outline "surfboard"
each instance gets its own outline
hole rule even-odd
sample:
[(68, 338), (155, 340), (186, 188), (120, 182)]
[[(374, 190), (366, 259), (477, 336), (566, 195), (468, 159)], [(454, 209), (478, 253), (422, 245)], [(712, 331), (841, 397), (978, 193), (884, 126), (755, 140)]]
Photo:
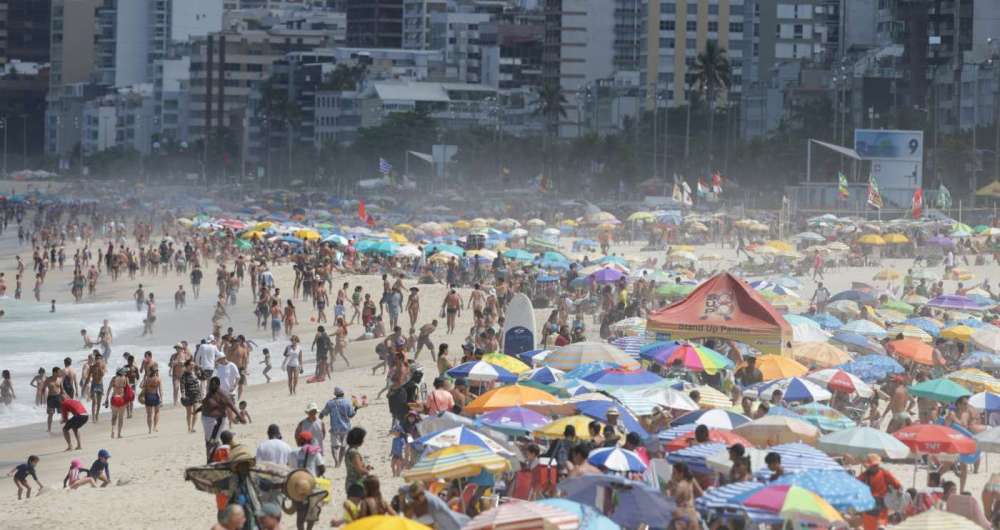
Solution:
[(506, 309), (506, 317), (504, 329), (504, 353), (508, 355), (514, 355), (535, 349), (535, 344), (537, 335), (532, 301), (524, 293), (518, 293), (511, 300)]

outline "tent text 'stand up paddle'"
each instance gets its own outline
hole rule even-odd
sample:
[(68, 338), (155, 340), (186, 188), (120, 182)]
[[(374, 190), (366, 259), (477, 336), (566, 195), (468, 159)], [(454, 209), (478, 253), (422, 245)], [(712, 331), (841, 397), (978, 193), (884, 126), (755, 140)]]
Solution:
[(732, 340), (746, 344), (766, 354), (790, 355), (787, 346), (792, 338), (792, 329), (785, 320), (757, 291), (741, 280), (728, 273), (721, 273), (703, 283), (684, 299), (660, 310), (652, 312), (647, 320), (647, 332), (654, 332), (659, 340), (718, 338)]

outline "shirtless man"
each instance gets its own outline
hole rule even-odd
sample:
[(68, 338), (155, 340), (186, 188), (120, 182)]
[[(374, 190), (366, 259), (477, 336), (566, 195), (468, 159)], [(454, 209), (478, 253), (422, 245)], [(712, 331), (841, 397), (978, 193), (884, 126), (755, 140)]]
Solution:
[(97, 423), (101, 407), (101, 403), (104, 392), (103, 378), (107, 370), (103, 357), (99, 351), (95, 350), (93, 352), (94, 360), (89, 369), (87, 375), (89, 379), (90, 395), (92, 402), (92, 414), (94, 423)]
[(239, 372), (238, 391), (237, 396), (239, 401), (242, 399), (244, 388), (247, 383), (247, 369), (249, 364), (250, 352), (250, 346), (243, 335), (238, 335), (234, 341), (227, 355), (231, 363), (235, 364)]
[(153, 334), (153, 327), (156, 320), (156, 306), (153, 293), (149, 293), (148, 298), (145, 303), (146, 307), (146, 317), (143, 322), (144, 326), (142, 336), (151, 335)]
[(145, 303), (145, 293), (142, 284), (139, 284), (138, 287), (134, 293), (134, 298), (136, 305), (136, 310), (141, 312)]
[(87, 329), (82, 329), (80, 333), (83, 339), (84, 344), (83, 347), (85, 349), (93, 348), (92, 347), (97, 344), (87, 333)]
[(444, 299), (442, 306), (446, 312), (447, 333), (450, 334), (454, 333), (456, 318), (460, 316), (462, 307), (461, 299), (454, 288), (452, 288)]
[(91, 398), (88, 391), (90, 382), (89, 377), (89, 371), (94, 361), (94, 352), (88, 355), (87, 359), (81, 367), (81, 373), (79, 382), (80, 390), (80, 397), (81, 401), (84, 397)]
[[(892, 414), (887, 430), (890, 434), (912, 423), (911, 410), (913, 406), (913, 402), (908, 393), (905, 385), (900, 381), (895, 381), (891, 394), (889, 406), (889, 410)], [(879, 426), (872, 426), (877, 428)]]
[(53, 415), (60, 410), (61, 404), (63, 397), (62, 372), (59, 367), (53, 367), (51, 374), (43, 383), (43, 398), (46, 402), (47, 414), (47, 429), (50, 433)]
[(471, 307), (475, 315), (480, 315), (484, 311), (486, 303), (486, 296), (479, 283), (476, 283), (470, 295), (465, 307), (467, 308)]
[(117, 425), (118, 438), (121, 438), (121, 431), (127, 411), (126, 406), (128, 402), (125, 398), (128, 385), (127, 372), (127, 368), (119, 368), (115, 375), (111, 380), (110, 385), (111, 389), (109, 394), (105, 401), (105, 406), (110, 405), (112, 413), (111, 428), (111, 437), (115, 438), (115, 426)]
[(426, 346), (432, 354), (436, 350), (433, 344), (430, 340), (430, 336), (436, 329), (439, 321), (435, 319), (430, 323), (425, 325), (420, 328), (418, 337), (417, 337), (414, 356), (414, 360), (418, 359), (422, 349)]

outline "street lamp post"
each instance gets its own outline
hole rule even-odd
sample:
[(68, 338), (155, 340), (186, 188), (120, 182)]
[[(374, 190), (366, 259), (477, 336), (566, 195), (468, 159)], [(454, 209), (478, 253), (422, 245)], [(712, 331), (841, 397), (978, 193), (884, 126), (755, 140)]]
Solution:
[(3, 156), (3, 162), (2, 173), (6, 179), (6, 177), (8, 174), (8, 120), (5, 116), (4, 118), (0, 118), (0, 127), (2, 127), (4, 135)]

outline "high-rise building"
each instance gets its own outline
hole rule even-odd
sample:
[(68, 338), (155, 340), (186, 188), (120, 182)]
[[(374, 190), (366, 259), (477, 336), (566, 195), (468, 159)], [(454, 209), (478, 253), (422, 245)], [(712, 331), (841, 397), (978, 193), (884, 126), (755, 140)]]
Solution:
[(95, 61), (93, 79), (97, 84), (112, 87), (123, 87), (151, 81), (149, 62), (151, 2), (128, 0), (104, 0), (96, 12), (97, 33), (94, 42)]
[(45, 63), (49, 62), (51, 0), (0, 0), (0, 64), (13, 60), (35, 63)]
[(431, 35), (429, 49), (443, 50), (446, 63), (445, 77), (449, 80), (471, 83), (480, 83), (482, 78), (481, 66), (482, 62), (481, 32), (479, 27), (490, 22), (492, 18), (490, 14), (445, 12), (431, 14)]
[(430, 37), (431, 15), (435, 13), (445, 13), (448, 9), (448, 0), (403, 0), (403, 47), (410, 49), (427, 49), (430, 45)]
[(557, 86), (567, 100), (566, 117), (558, 116), (556, 127), (561, 137), (579, 136), (584, 133), (585, 88), (596, 80), (611, 77), (614, 71), (614, 18), (615, 3), (607, 0), (545, 0), (545, 36), (543, 54), (543, 83)]
[(349, 46), (358, 47), (401, 48), (403, 43), (403, 0), (348, 0), (346, 4), (347, 20), (347, 42)]
[(82, 85), (89, 81), (94, 67), (95, 11), (101, 4), (101, 0), (52, 0), (51, 8), (49, 93), (47, 97), (45, 145), (47, 153), (64, 155), (70, 152), (80, 143), (81, 133), (80, 113), (82, 102), (92, 91)]
[(542, 63), (544, 36), (544, 25), (540, 20), (533, 23), (524, 23), (492, 22), (480, 26), (483, 63), (483, 78), (481, 82), (503, 90), (527, 89), (532, 90), (540, 88), (542, 84)]
[(669, 0), (662, 2), (646, 1), (641, 26), (642, 36), (640, 52), (640, 81), (646, 100), (646, 109), (657, 105), (655, 98), (660, 97), (659, 105), (672, 106), (684, 104), (693, 85), (689, 70), (710, 40), (726, 51), (731, 68), (730, 85), (726, 94), (719, 94), (720, 100), (737, 98), (742, 90), (743, 67), (748, 43), (746, 39), (745, 5), (743, 0), (700, 0), (693, 2), (678, 0)]

